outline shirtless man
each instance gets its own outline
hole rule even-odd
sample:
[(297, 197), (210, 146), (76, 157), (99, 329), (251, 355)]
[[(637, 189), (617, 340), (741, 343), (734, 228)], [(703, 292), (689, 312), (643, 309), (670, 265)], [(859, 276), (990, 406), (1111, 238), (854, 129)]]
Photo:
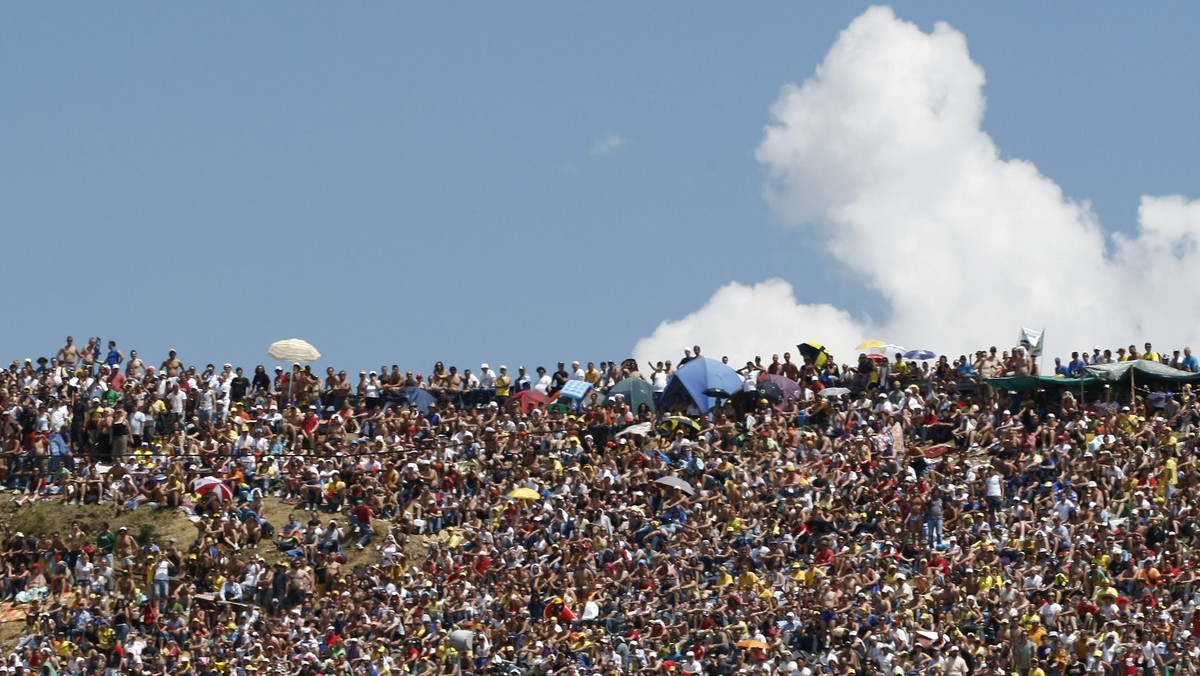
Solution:
[(131, 569), (135, 562), (135, 555), (138, 549), (136, 539), (130, 534), (125, 526), (121, 526), (118, 531), (114, 545), (114, 555), (116, 560), (119, 561), (121, 566), (127, 570)]
[(1013, 360), (1014, 362), (1014, 375), (1019, 376), (1027, 376), (1032, 374), (1033, 366), (1033, 360), (1025, 354), (1025, 350), (1021, 347), (1017, 347), (1014, 352)]
[(56, 356), (62, 364), (69, 372), (74, 370), (75, 366), (79, 359), (80, 353), (79, 349), (74, 345), (72, 336), (67, 336), (65, 345), (61, 347)]
[(90, 373), (94, 373), (95, 355), (99, 347), (96, 338), (89, 338), (88, 344), (80, 354), (82, 366)]
[(982, 383), (981, 392), (985, 406), (993, 401), (994, 393), (991, 386), (986, 383), (987, 379), (1003, 375), (1003, 362), (996, 356), (997, 348), (993, 345), (987, 353), (980, 350), (977, 354), (977, 358), (973, 366), (980, 376)]
[(82, 529), (78, 521), (73, 521), (71, 525), (71, 532), (67, 539), (68, 554), (67, 559), (69, 567), (73, 570), (82, 553), (84, 546), (88, 544), (88, 539), (86, 534)]
[(137, 350), (130, 350), (130, 360), (126, 368), (126, 375), (129, 380), (137, 381), (141, 381), (145, 374), (145, 362), (138, 357)]
[(790, 352), (785, 352), (783, 356), (784, 360), (781, 368), (782, 370), (782, 375), (794, 381), (800, 382), (800, 371), (798, 366), (792, 361)]
[(325, 571), (326, 587), (322, 591), (327, 594), (330, 589), (342, 575), (342, 565), (338, 557), (334, 556), (329, 556), (325, 563)]
[(293, 563), (291, 570), (288, 572), (288, 590), (287, 605), (290, 607), (295, 607), (303, 604), (305, 600), (312, 591), (313, 583), (312, 577), (308, 570), (297, 561)]
[(217, 537), (218, 542), (225, 544), (236, 551), (240, 549), (241, 542), (243, 538), (243, 533), (240, 527), (242, 524), (235, 519), (228, 519), (222, 522), (221, 530)]
[(168, 358), (163, 361), (160, 368), (166, 373), (167, 377), (177, 377), (179, 376), (183, 366), (182, 362), (177, 358), (175, 349), (170, 349)]

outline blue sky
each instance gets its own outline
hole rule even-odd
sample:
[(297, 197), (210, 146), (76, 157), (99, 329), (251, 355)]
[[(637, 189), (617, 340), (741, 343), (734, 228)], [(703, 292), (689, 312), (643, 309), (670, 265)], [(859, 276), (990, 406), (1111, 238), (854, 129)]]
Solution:
[[(809, 78), (842, 29), (869, 6), (864, 3), (763, 3), (747, 8), (697, 3), (351, 4), (277, 3), (186, 5), (137, 2), (120, 5), (7, 3), (0, 10), (0, 205), (10, 291), (3, 301), (13, 322), (0, 336), (0, 359), (50, 354), (67, 334), (111, 338), (156, 362), (173, 346), (186, 362), (270, 363), (262, 352), (273, 339), (297, 336), (313, 341), (331, 364), (351, 370), (393, 363), (423, 371), (438, 359), (464, 366), (623, 358), (663, 320), (689, 314), (730, 281), (788, 280), (803, 302), (828, 302), (858, 314), (883, 312), (877, 294), (865, 290), (801, 230), (784, 228), (763, 198), (765, 170), (754, 157), (781, 86)], [(1089, 200), (1107, 230), (1130, 229), (1142, 194), (1198, 193), (1200, 141), (1192, 128), (1200, 100), (1200, 44), (1194, 38), (1200, 7), (1192, 3), (1067, 5), (898, 2), (895, 13), (926, 31), (941, 19), (966, 35), (972, 59), (987, 72), (985, 129), (1006, 156), (1030, 159), (1073, 199)]]

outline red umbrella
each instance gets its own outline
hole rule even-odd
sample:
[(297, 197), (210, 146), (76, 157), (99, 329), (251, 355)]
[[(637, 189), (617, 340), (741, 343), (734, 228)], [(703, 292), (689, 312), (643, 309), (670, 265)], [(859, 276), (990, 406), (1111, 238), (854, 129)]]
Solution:
[(946, 452), (951, 450), (951, 447), (947, 445), (938, 445), (927, 448), (923, 451), (923, 455), (927, 458), (931, 459), (935, 459), (941, 456)]
[(520, 409), (520, 411), (527, 414), (540, 405), (544, 405), (548, 400), (548, 396), (535, 389), (529, 389), (518, 392), (507, 399), (504, 405), (505, 409), (510, 410), (515, 407)]
[(193, 490), (200, 495), (211, 491), (215, 492), (219, 499), (223, 501), (231, 501), (233, 496), (233, 491), (225, 482), (218, 478), (210, 476), (196, 479), (193, 485)]

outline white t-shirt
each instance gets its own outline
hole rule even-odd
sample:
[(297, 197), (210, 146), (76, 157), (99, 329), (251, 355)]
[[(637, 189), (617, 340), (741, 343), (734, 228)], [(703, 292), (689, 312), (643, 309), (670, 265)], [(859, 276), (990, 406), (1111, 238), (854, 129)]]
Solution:
[(60, 432), (66, 427), (70, 414), (66, 406), (61, 405), (51, 410), (51, 430), (55, 432)]
[(1061, 500), (1054, 505), (1055, 512), (1061, 520), (1066, 521), (1073, 510), (1077, 509), (1077, 505), (1073, 501), (1067, 500)]
[(258, 574), (259, 572), (257, 564), (251, 563), (246, 566), (246, 567), (242, 583), (244, 587), (252, 587), (257, 584)]
[(183, 414), (185, 405), (188, 396), (181, 390), (178, 391), (170, 393), (167, 397), (171, 412), (177, 414)]
[(146, 415), (143, 411), (139, 410), (129, 416), (129, 429), (131, 434), (136, 435), (142, 435), (143, 430), (146, 419)]
[(479, 381), (481, 387), (486, 388), (491, 388), (495, 387), (495, 380), (496, 378), (495, 373), (491, 368), (481, 370)]
[(169, 561), (165, 559), (161, 559), (155, 563), (154, 570), (154, 581), (158, 582), (169, 581), (169, 571), (170, 565)]
[(90, 583), (92, 573), (94, 569), (94, 564), (89, 561), (85, 561), (80, 557), (75, 566), (75, 574), (77, 582), (81, 584), (85, 584)]
[(989, 497), (998, 498), (1002, 497), (1002, 492), (1001, 477), (997, 473), (986, 477), (986, 495)]
[(1042, 619), (1042, 625), (1046, 627), (1053, 627), (1058, 614), (1062, 612), (1063, 608), (1059, 603), (1045, 603), (1038, 611)]
[(660, 370), (655, 372), (652, 376), (652, 388), (655, 393), (661, 393), (665, 390), (668, 380), (668, 376), (665, 372)]

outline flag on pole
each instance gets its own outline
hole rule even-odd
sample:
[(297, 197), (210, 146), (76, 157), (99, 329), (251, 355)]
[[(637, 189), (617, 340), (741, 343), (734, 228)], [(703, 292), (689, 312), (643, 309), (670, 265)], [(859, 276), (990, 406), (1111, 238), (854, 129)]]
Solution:
[(1042, 355), (1044, 340), (1044, 330), (1038, 331), (1022, 327), (1020, 332), (1019, 345), (1024, 348), (1030, 356), (1037, 357)]

